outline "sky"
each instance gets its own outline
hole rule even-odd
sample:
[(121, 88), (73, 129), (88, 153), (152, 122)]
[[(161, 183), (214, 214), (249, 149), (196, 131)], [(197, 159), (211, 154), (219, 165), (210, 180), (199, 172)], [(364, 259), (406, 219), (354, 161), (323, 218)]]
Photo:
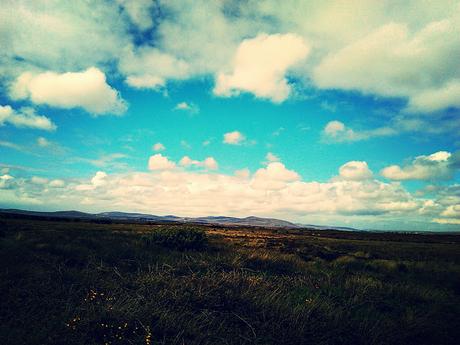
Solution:
[(346, 226), (363, 229), (447, 231), (460, 230), (460, 1), (300, 1), (117, 0), (107, 1), (3, 0), (0, 10), (0, 207), (47, 211), (72, 209), (94, 213), (108, 211), (140, 212), (159, 215), (198, 216), (218, 215), (275, 217), (299, 223)]

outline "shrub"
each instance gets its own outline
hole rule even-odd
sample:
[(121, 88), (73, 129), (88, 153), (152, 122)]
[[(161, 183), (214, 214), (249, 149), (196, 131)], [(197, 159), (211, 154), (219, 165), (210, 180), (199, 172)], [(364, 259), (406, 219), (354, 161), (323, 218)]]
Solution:
[(166, 247), (180, 250), (189, 249), (193, 249), (195, 250), (203, 248), (207, 243), (207, 238), (205, 233), (201, 229), (190, 227), (160, 227), (162, 228), (156, 229), (149, 234), (143, 237), (145, 245), (160, 245)]

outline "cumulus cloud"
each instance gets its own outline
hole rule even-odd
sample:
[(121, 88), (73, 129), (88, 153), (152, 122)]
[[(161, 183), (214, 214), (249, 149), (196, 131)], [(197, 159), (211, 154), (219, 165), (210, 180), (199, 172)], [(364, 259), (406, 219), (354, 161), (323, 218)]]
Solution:
[(13, 176), (12, 176), (8, 174), (4, 174), (0, 176), (0, 189), (5, 189), (9, 187), (10, 185), (11, 180), (13, 180)]
[(34, 109), (27, 107), (21, 108), (19, 112), (14, 110), (11, 106), (8, 105), (4, 106), (0, 105), (0, 126), (1, 126), (7, 123), (19, 128), (29, 128), (45, 130), (51, 131), (56, 129), (57, 127), (50, 119), (42, 115), (37, 115)]
[(269, 162), (275, 162), (280, 161), (280, 158), (271, 152), (268, 152), (266, 156), (266, 160)]
[(127, 84), (135, 88), (164, 88), (170, 80), (215, 76), (215, 93), (227, 97), (244, 91), (279, 103), (289, 96), (291, 88), (287, 77), (295, 77), (297, 86), (311, 86), (311, 81), (323, 88), (351, 89), (374, 94), (407, 98), (409, 111), (433, 111), (450, 107), (458, 107), (458, 87), (459, 77), (457, 56), (459, 52), (459, 9), (455, 1), (449, 1), (440, 6), (434, 3), (410, 0), (396, 6), (390, 1), (348, 3), (345, 7), (341, 0), (319, 3), (315, 2), (289, 1), (282, 4), (273, 0), (210, 3), (204, 0), (176, 0), (157, 2), (148, 0), (130, 1), (125, 0), (60, 3), (54, 1), (39, 3), (24, 0), (9, 1), (0, 11), (0, 44), (3, 48), (0, 67), (0, 73), (8, 81), (27, 71), (37, 74), (46, 71), (81, 71), (90, 66), (116, 66)]
[(374, 221), (390, 215), (394, 218), (401, 217), (405, 219), (425, 217), (431, 220), (431, 213), (423, 215), (416, 211), (426, 207), (426, 199), (417, 199), (403, 188), (400, 183), (384, 183), (371, 178), (367, 179), (333, 179), (327, 182), (303, 181), (297, 172), (290, 169), (280, 162), (273, 162), (251, 174), (248, 169), (243, 169), (231, 175), (209, 171), (192, 171), (180, 169), (166, 169), (143, 172), (130, 171), (125, 173), (107, 174), (101, 171), (90, 177), (71, 181), (58, 188), (51, 188), (52, 180), (46, 184), (34, 185), (28, 179), (16, 182), (14, 178), (7, 180), (10, 194), (23, 198), (27, 197), (35, 202), (65, 207), (90, 205), (92, 210), (120, 209), (161, 214), (173, 214), (190, 216), (223, 214), (240, 216), (253, 215), (276, 217), (307, 221), (319, 217), (351, 217)]
[[(159, 35), (162, 39), (161, 45), (164, 51), (187, 62), (189, 73), (194, 76), (205, 75), (213, 75), (229, 62), (239, 43), (244, 39), (254, 34), (252, 27), (255, 23), (242, 15), (231, 15), (232, 10), (229, 11), (229, 5), (239, 12), (238, 5), (221, 2), (212, 2), (205, 0), (174, 0), (162, 3), (163, 10), (171, 14), (163, 17), (158, 29)], [(262, 32), (262, 27), (256, 24), (257, 32)], [(206, 11), (201, 10), (206, 7)]]
[(98, 171), (95, 175), (91, 180), (92, 185), (96, 187), (102, 186), (106, 184), (106, 177), (108, 176), (107, 173), (106, 173), (102, 171)]
[(294, 171), (286, 169), (285, 165), (280, 162), (270, 162), (266, 168), (262, 168), (256, 171), (252, 183), (252, 187), (256, 189), (277, 190), (284, 188), (288, 182), (298, 181), (301, 177)]
[(323, 138), (328, 141), (339, 142), (351, 142), (365, 140), (375, 137), (380, 137), (391, 136), (399, 133), (394, 129), (390, 127), (382, 127), (374, 129), (368, 130), (355, 130), (346, 126), (343, 122), (336, 120), (327, 123), (323, 130)]
[(403, 24), (390, 23), (384, 25), (360, 39), (346, 46), (337, 52), (330, 52), (313, 70), (313, 80), (319, 87), (337, 89), (358, 90), (364, 93), (371, 93), (393, 97), (405, 97), (409, 99), (409, 111), (431, 112), (449, 107), (458, 107), (460, 67), (457, 57), (460, 53), (460, 29), (456, 19), (445, 19), (429, 23), (412, 35), (407, 25)]
[(131, 86), (137, 88), (143, 88), (156, 89), (165, 85), (167, 80), (180, 80), (189, 77), (189, 67), (186, 62), (170, 54), (163, 52), (157, 48), (151, 47), (141, 47), (139, 48), (131, 48), (125, 51), (121, 57), (119, 64), (119, 69), (127, 76), (126, 83)]
[[(46, 177), (17, 178), (9, 171), (2, 171), (0, 186), (2, 190), (2, 205), (30, 205), (45, 204), (49, 207), (70, 208), (80, 205), (84, 208), (88, 206), (91, 211), (115, 209), (163, 214), (173, 214), (189, 216), (225, 214), (239, 216), (254, 215), (276, 217), (311, 223), (314, 219), (327, 222), (348, 219), (370, 228), (373, 224), (383, 224), (389, 219), (406, 224), (407, 229), (423, 221), (443, 224), (457, 224), (460, 217), (460, 185), (432, 185), (426, 189), (426, 194), (409, 193), (400, 182), (387, 183), (374, 179), (365, 162), (351, 161), (339, 167), (339, 175), (325, 182), (303, 181), (297, 172), (288, 168), (282, 162), (272, 162), (252, 173), (246, 167), (231, 174), (219, 173), (211, 170), (159, 169), (148, 172), (130, 171), (110, 174), (100, 171), (87, 178), (75, 178), (63, 180)], [(443, 161), (447, 155), (441, 151), (430, 158)], [(190, 158), (180, 161), (193, 166), (194, 160)], [(165, 158), (167, 162), (174, 163)]]
[(277, 103), (284, 101), (290, 95), (291, 87), (286, 78), (286, 74), (290, 68), (300, 61), (304, 60), (307, 56), (309, 52), (309, 47), (301, 37), (295, 34), (276, 34), (272, 35), (260, 34), (254, 38), (244, 40), (239, 46), (233, 60), (232, 73), (227, 73), (221, 72), (216, 77), (216, 84), (214, 90), (215, 94), (221, 96), (231, 96), (237, 94), (242, 91), (252, 93), (257, 97), (269, 99)]
[(217, 170), (218, 168), (218, 164), (216, 160), (212, 157), (208, 157), (202, 161), (196, 160), (194, 160), (187, 156), (184, 156), (179, 162), (180, 165), (186, 167), (196, 166), (197, 167), (203, 167), (210, 170)]
[(152, 148), (153, 150), (159, 152), (157, 151), (161, 151), (165, 150), (165, 146), (162, 143), (158, 142), (159, 143), (155, 143)]
[(180, 102), (174, 108), (174, 110), (185, 111), (191, 114), (195, 114), (199, 113), (199, 107), (195, 104), (194, 103)]
[(448, 82), (440, 88), (435, 88), (424, 90), (413, 96), (409, 99), (408, 110), (411, 112), (432, 112), (449, 107), (460, 108), (460, 80)]
[(150, 157), (148, 163), (148, 168), (153, 171), (160, 170), (170, 170), (175, 169), (176, 165), (175, 163), (171, 161), (166, 157), (161, 154), (155, 154)]
[(441, 216), (460, 219), (460, 205), (452, 205), (448, 207), (441, 213)]
[(75, 190), (80, 191), (89, 191), (94, 190), (99, 187), (105, 186), (107, 184), (107, 180), (108, 174), (103, 171), (97, 171), (95, 175), (91, 178), (90, 183), (82, 184), (75, 186)]
[(60, 74), (53, 72), (47, 72), (36, 74), (26, 72), (20, 75), (12, 85), (10, 89), (10, 96), (14, 99), (29, 99), (36, 104), (46, 104), (55, 107), (67, 109), (79, 107), (93, 114), (98, 115), (109, 113), (116, 114), (121, 114), (126, 111), (127, 106), (125, 101), (122, 99), (117, 91), (107, 84), (105, 74), (97, 68), (91, 67), (84, 71), (80, 72), (69, 72)]
[(239, 145), (243, 142), (244, 142), (246, 138), (245, 137), (241, 132), (237, 131), (233, 131), (224, 134), (223, 143), (233, 145)]
[(456, 204), (454, 205), (450, 205), (448, 206), (440, 213), (438, 218), (433, 218), (433, 222), (441, 224), (460, 224), (460, 204)]
[(47, 184), (49, 180), (46, 178), (41, 177), (37, 176), (33, 176), (31, 179), (31, 182), (32, 184), (43, 185)]
[(453, 176), (456, 161), (452, 157), (451, 153), (444, 151), (440, 151), (427, 156), (425, 155), (417, 156), (411, 163), (404, 165), (406, 166), (393, 165), (386, 167), (381, 171), (381, 175), (392, 180), (442, 180), (451, 179)]
[(373, 175), (371, 171), (368, 167), (367, 162), (361, 161), (351, 161), (346, 163), (339, 168), (339, 176), (344, 179), (349, 180), (357, 180), (357, 181), (370, 179)]
[(203, 166), (211, 170), (217, 170), (218, 168), (218, 164), (216, 160), (212, 157), (207, 157), (203, 162)]
[(65, 2), (53, 1), (39, 2), (24, 0), (6, 0), (0, 10), (0, 45), (2, 49), (0, 68), (0, 73), (3, 77), (14, 78), (25, 71), (59, 70), (58, 72), (83, 70), (89, 66), (101, 66), (114, 59), (131, 40), (128, 30), (129, 24), (115, 2), (97, 1), (73, 2)]
[[(216, 80), (216, 94), (229, 95), (246, 92), (278, 102), (284, 100), (291, 90), (286, 74), (311, 85), (310, 81), (324, 88), (356, 89), (366, 93), (409, 98), (409, 109), (416, 111), (430, 111), (451, 106), (457, 107), (458, 60), (459, 46), (458, 4), (454, 1), (444, 2), (442, 7), (435, 3), (410, 0), (395, 6), (392, 1), (344, 3), (340, 0), (320, 3), (314, 2), (288, 1), (281, 4), (273, 0), (247, 1), (234, 3), (199, 0), (173, 0), (165, 2), (142, 0), (93, 1), (62, 3), (53, 1), (40, 3), (24, 0), (8, 1), (0, 10), (0, 44), (3, 48), (0, 67), (0, 74), (8, 79), (16, 77), (26, 71), (41, 72), (54, 70), (58, 73), (83, 70), (89, 66), (107, 66), (113, 63), (130, 86), (137, 88), (158, 88), (166, 85), (169, 80), (179, 80), (201, 76), (214, 76)], [(313, 48), (311, 56), (306, 60), (310, 44)]]

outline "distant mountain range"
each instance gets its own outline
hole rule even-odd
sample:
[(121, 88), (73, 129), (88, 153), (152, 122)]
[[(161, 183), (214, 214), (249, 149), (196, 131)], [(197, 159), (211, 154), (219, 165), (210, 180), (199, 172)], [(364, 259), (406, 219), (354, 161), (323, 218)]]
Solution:
[(357, 230), (353, 228), (330, 226), (324, 226), (297, 224), (283, 220), (271, 218), (266, 218), (251, 216), (243, 218), (220, 216), (196, 217), (179, 217), (172, 215), (161, 216), (139, 213), (115, 212), (106, 212), (93, 214), (76, 211), (67, 211), (47, 212), (31, 211), (16, 209), (0, 209), (0, 213), (14, 214), (21, 215), (42, 217), (65, 218), (73, 218), (93, 220), (102, 220), (106, 219), (111, 220), (145, 222), (180, 223), (201, 224), (231, 226), (249, 226), (279, 228), (291, 228), (328, 229), (352, 231)]

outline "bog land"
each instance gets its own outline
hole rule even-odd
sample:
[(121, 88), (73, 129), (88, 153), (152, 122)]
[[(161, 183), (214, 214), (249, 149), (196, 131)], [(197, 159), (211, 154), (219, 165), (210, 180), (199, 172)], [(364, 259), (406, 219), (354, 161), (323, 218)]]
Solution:
[(114, 222), (101, 223), (78, 219), (53, 219), (0, 215), (0, 344), (361, 344), (456, 344), (460, 338), (460, 234), (414, 234), (350, 232), (331, 230), (270, 228), (260, 227)]

